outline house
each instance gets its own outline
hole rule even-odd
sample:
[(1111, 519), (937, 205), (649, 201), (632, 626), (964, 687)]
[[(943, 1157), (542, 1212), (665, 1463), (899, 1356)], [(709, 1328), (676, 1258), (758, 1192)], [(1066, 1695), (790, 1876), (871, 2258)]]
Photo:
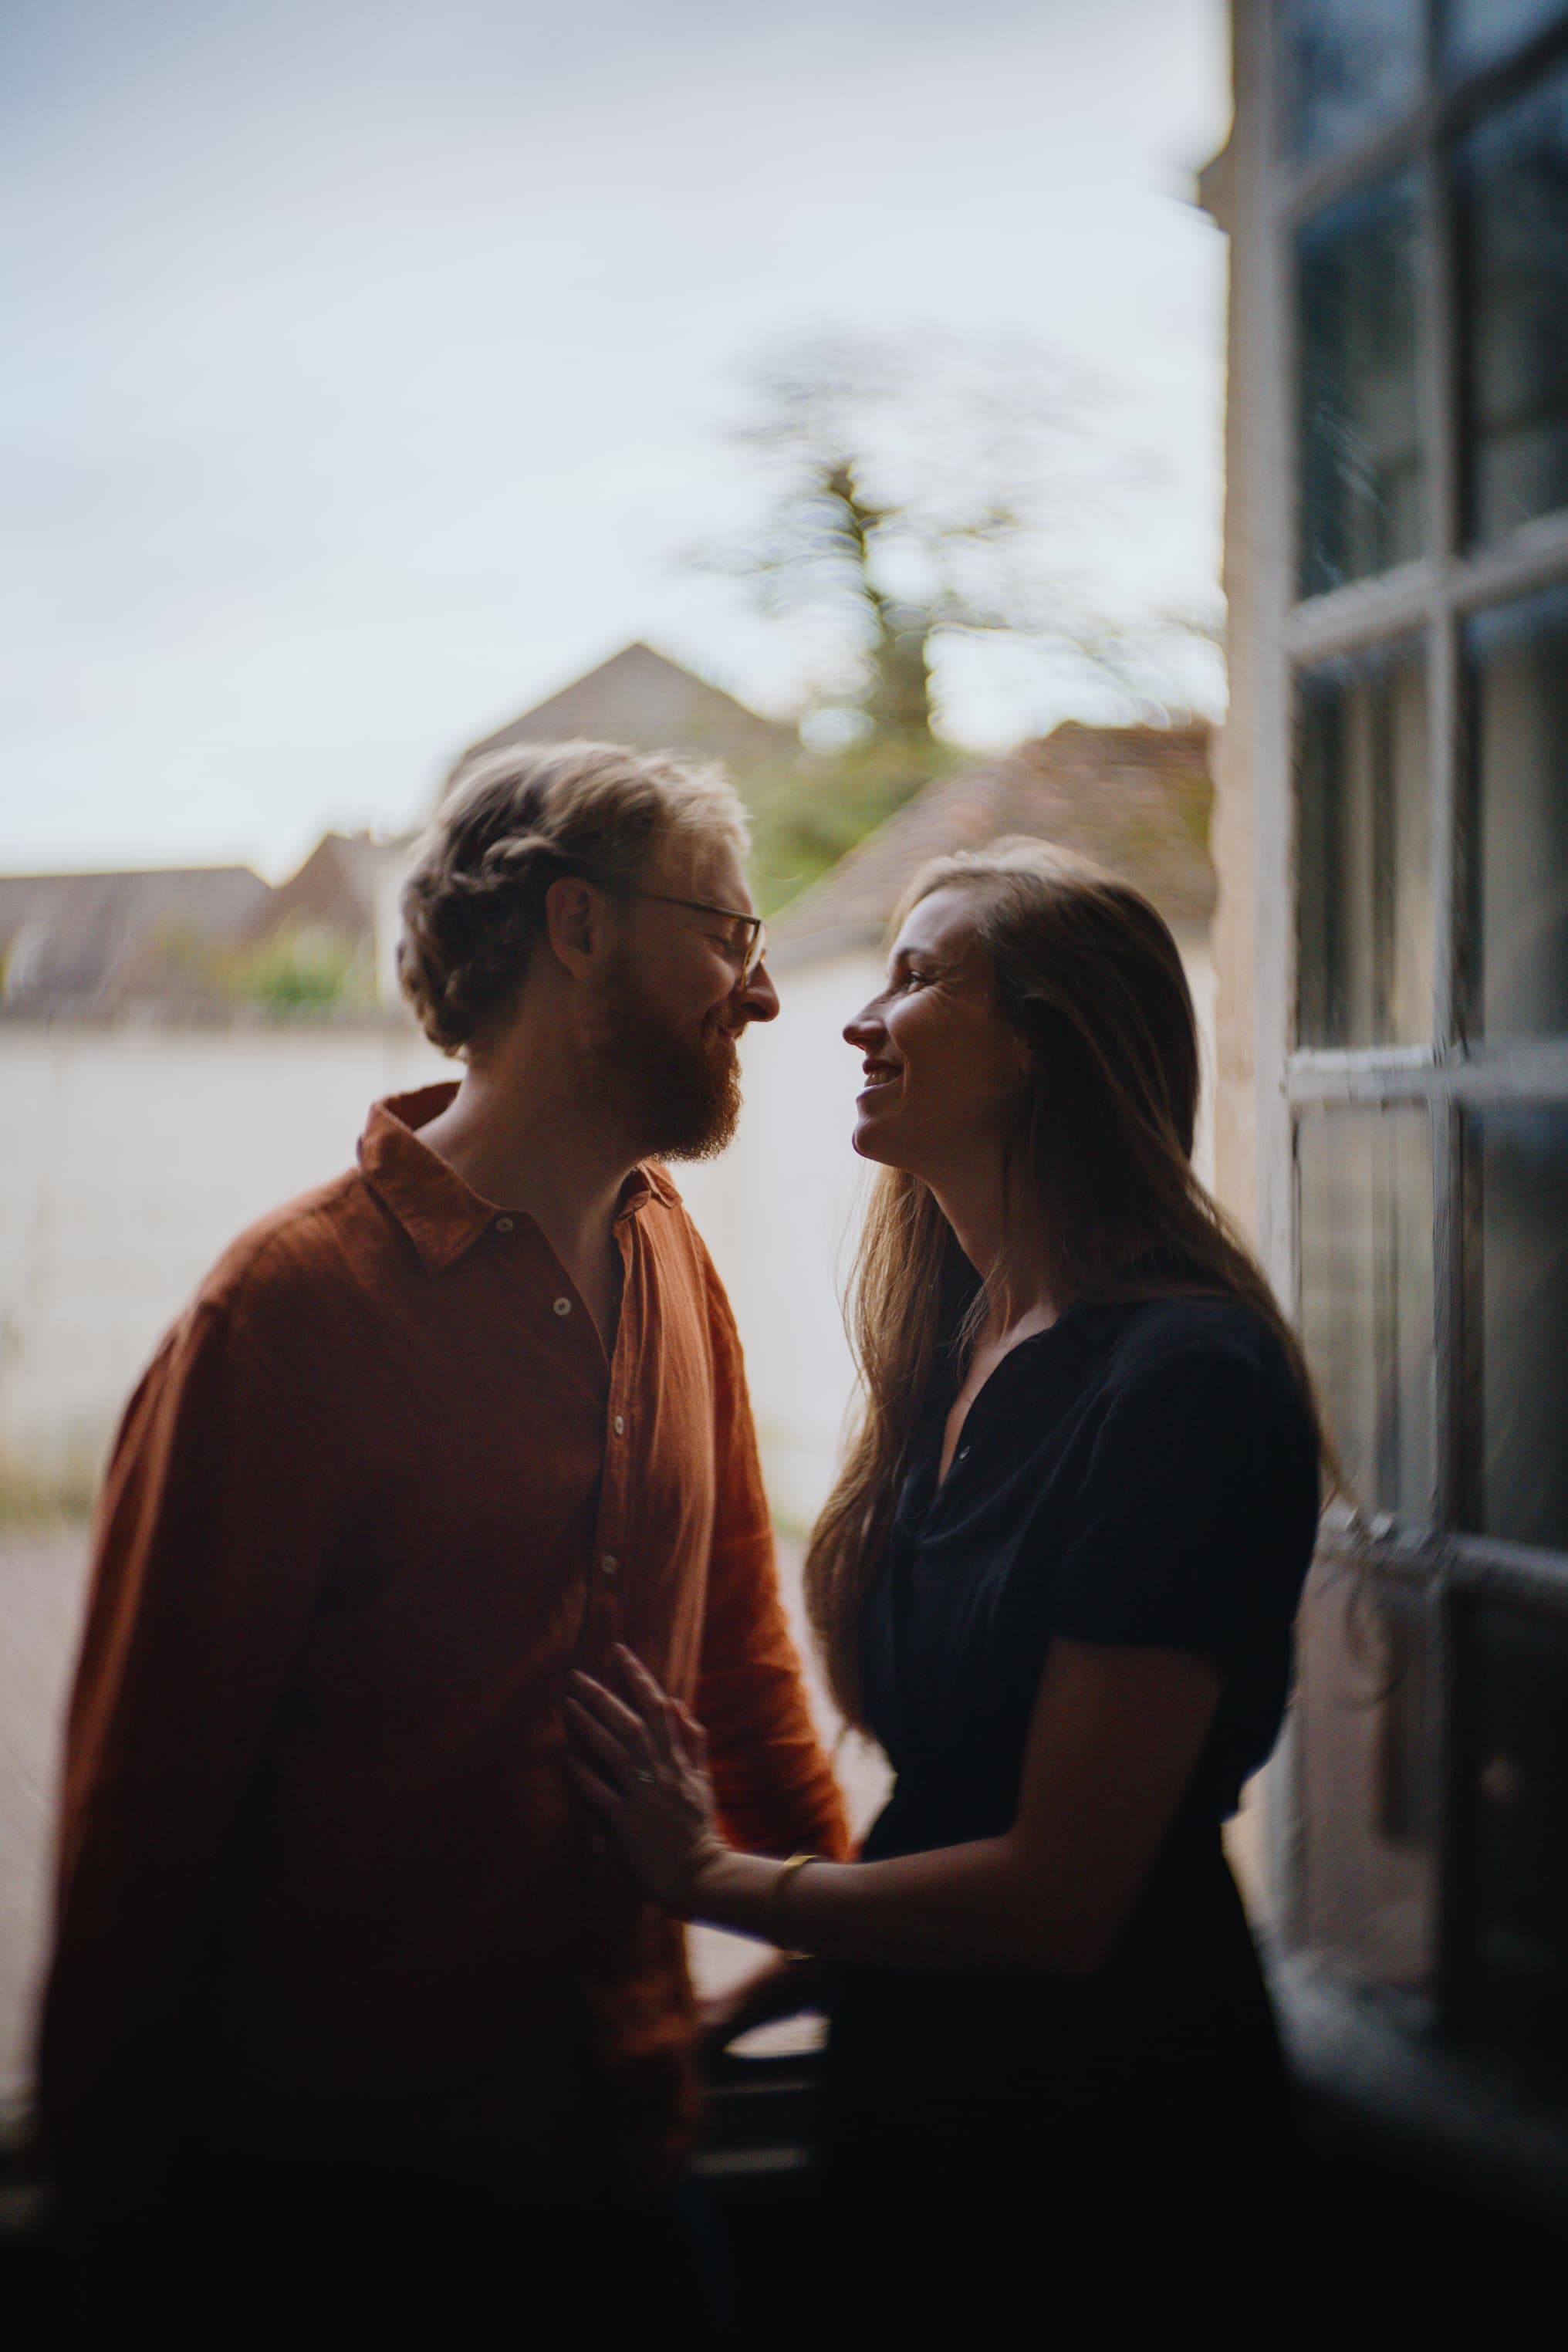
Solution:
[(1094, 860), (1142, 889), (1194, 950), (1206, 936), (1215, 908), (1215, 880), (1207, 840), (1213, 793), (1208, 767), (1210, 729), (1205, 721), (1164, 727), (1097, 728), (1068, 720), (1048, 737), (931, 784), (847, 854), (828, 876), (794, 900), (772, 926), (775, 965), (784, 949), (796, 961), (808, 942), (879, 942), (904, 890), (928, 860), (1014, 835), (1046, 840)]
[(302, 979), (313, 964), (324, 982), (334, 982), (340, 1001), (362, 1011), (375, 1007), (390, 1014), (401, 1012), (395, 951), (400, 925), (399, 898), (416, 837), (412, 833), (386, 837), (362, 831), (355, 835), (326, 834), (294, 875), (273, 890), (250, 931), (249, 941), (257, 955), (253, 970), (266, 971), (268, 950), (280, 982), (291, 966)]
[(194, 1009), (208, 1003), (212, 955), (237, 945), (263, 918), (272, 895), (264, 880), (246, 866), (0, 877), (0, 1014), (11, 1018), (110, 1019), (153, 1007)]
[(722, 762), (738, 780), (758, 768), (795, 755), (799, 748), (795, 730), (762, 716), (720, 688), (639, 641), (626, 647), (550, 698), (469, 747), (476, 753), (526, 741), (587, 740), (625, 743), (647, 751), (668, 750)]

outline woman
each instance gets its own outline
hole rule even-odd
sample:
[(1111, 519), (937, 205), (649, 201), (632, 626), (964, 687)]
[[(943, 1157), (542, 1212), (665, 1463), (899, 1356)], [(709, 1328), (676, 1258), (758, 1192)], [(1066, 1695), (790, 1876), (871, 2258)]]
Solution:
[(865, 1057), (854, 1147), (883, 1167), (861, 1242), (856, 1311), (865, 1413), (808, 1553), (806, 1595), (838, 1704), (885, 1747), (898, 1781), (856, 1863), (763, 1859), (731, 1852), (717, 1831), (698, 1728), (626, 1658), (616, 1692), (580, 1676), (570, 1708), (581, 1780), (653, 1896), (679, 1915), (751, 1933), (826, 1961), (830, 2031), (823, 2172), (859, 2239), (862, 2314), (894, 2326), (1133, 2313), (1187, 2283), (1206, 2303), (1237, 2289), (1284, 2187), (1289, 2149), (1282, 2068), (1254, 1948), (1221, 1851), (1220, 1826), (1276, 1738), (1289, 1687), (1292, 1622), (1315, 1538), (1321, 1444), (1307, 1371), (1265, 1281), (1190, 1170), (1200, 1070), (1194, 1012), (1174, 940), (1135, 889), (1034, 843), (946, 859), (922, 876), (896, 938), (885, 988), (844, 1031)]

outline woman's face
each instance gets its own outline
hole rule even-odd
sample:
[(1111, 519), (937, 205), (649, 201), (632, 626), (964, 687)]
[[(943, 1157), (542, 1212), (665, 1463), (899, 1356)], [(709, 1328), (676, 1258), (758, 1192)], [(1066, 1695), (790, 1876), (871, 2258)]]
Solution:
[(995, 1008), (992, 961), (974, 933), (972, 894), (960, 887), (938, 887), (916, 905), (902, 925), (889, 959), (887, 984), (844, 1029), (844, 1035), (864, 1056), (864, 1083), (858, 1100), (853, 1148), (863, 1156), (940, 1183), (943, 1177), (973, 1170), (1003, 1146), (1012, 1128), (1029, 1068), (1027, 1046)]

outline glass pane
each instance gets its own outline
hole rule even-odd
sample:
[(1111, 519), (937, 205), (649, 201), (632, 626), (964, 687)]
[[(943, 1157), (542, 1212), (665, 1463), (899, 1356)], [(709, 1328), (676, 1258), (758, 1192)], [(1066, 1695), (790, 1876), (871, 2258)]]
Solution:
[(1457, 1875), (1465, 1894), (1460, 1947), (1468, 2021), (1513, 2044), (1560, 2062), (1568, 2055), (1568, 1626), (1550, 1616), (1495, 1603), (1480, 1603), (1467, 1612), (1464, 1630), (1469, 1691), (1463, 1775), (1465, 1866)]
[(1415, 300), (1419, 223), (1416, 183), (1408, 174), (1357, 194), (1314, 216), (1298, 234), (1298, 267), (1301, 594), (1312, 595), (1407, 561), (1421, 551), (1423, 496), (1415, 380), (1416, 338)]
[(1444, 68), (1455, 78), (1497, 62), (1551, 25), (1568, 17), (1568, 0), (1447, 0), (1442, 12)]
[(1433, 1239), (1429, 1129), (1423, 1108), (1331, 1110), (1304, 1117), (1299, 1125), (1300, 1329), (1351, 1493), (1364, 1512), (1386, 1512), (1418, 1524), (1431, 1519), (1434, 1496)]
[(1426, 681), (1421, 647), (1408, 642), (1304, 672), (1299, 683), (1297, 766), (1299, 843), (1299, 1042), (1304, 1045), (1350, 1046), (1427, 1041), (1433, 1024), (1433, 947)]
[(1411, 1991), (1422, 1989), (1432, 1976), (1436, 1902), (1434, 1778), (1430, 1758), (1436, 1675), (1435, 1610), (1425, 1588), (1376, 1583), (1340, 1563), (1323, 1560), (1311, 1572), (1299, 1623), (1296, 1705), (1304, 1941), (1345, 1957), (1362, 1976)]
[(1489, 1109), (1468, 1123), (1467, 1160), (1467, 1269), (1466, 1363), (1468, 1445), (1466, 1521), (1479, 1532), (1541, 1547), (1568, 1549), (1568, 1107)]
[(1288, 0), (1285, 21), (1288, 137), (1293, 152), (1305, 161), (1338, 150), (1358, 137), (1382, 129), (1391, 117), (1413, 105), (1421, 94), (1424, 12), (1419, 0)]
[(1481, 541), (1492, 540), (1526, 520), (1568, 506), (1568, 71), (1559, 71), (1518, 105), (1489, 121), (1458, 150), (1470, 422), (1468, 496), (1471, 530)]
[(1466, 635), (1473, 702), (1473, 958), (1471, 1027), (1490, 1038), (1568, 1034), (1568, 591), (1567, 586), (1483, 614), (1468, 624)]

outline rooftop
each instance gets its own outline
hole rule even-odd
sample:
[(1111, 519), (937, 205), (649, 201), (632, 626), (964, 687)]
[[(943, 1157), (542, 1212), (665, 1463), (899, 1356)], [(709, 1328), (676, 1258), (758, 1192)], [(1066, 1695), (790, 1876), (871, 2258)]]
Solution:
[(770, 936), (792, 956), (880, 940), (910, 883), (930, 859), (1013, 835), (1046, 840), (1091, 858), (1144, 891), (1173, 927), (1205, 927), (1213, 913), (1216, 886), (1207, 843), (1213, 793), (1208, 763), (1210, 727), (1198, 721), (1168, 727), (1094, 728), (1068, 721), (1047, 737), (929, 784), (770, 922)]
[(601, 740), (721, 761), (738, 773), (799, 751), (795, 730), (766, 719), (712, 684), (643, 643), (633, 643), (562, 690), (471, 747), (472, 751), (490, 751), (526, 741)]

